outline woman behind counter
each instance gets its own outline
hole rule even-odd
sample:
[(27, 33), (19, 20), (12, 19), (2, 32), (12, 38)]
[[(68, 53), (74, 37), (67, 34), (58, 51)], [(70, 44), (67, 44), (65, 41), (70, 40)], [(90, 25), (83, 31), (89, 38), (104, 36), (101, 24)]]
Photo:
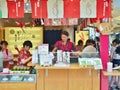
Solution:
[(30, 62), (32, 58), (32, 57), (29, 51), (30, 49), (31, 47), (32, 49), (32, 42), (28, 40), (23, 43), (23, 48), (20, 50), (19, 55), (20, 60), (18, 60), (18, 65), (22, 65), (26, 66), (28, 62)]
[(54, 46), (54, 49), (51, 51), (54, 52), (58, 50), (67, 51), (65, 52), (69, 51), (69, 52), (73, 51), (77, 51), (77, 50), (73, 43), (71, 41), (70, 43), (69, 37), (69, 33), (66, 31), (62, 31), (61, 38), (61, 40), (57, 41)]
[(7, 49), (8, 43), (7, 41), (1, 41), (1, 43), (0, 43), (2, 48), (3, 60), (3, 67), (6, 68), (11, 68), (11, 67), (13, 64), (13, 54), (11, 53), (12, 52)]

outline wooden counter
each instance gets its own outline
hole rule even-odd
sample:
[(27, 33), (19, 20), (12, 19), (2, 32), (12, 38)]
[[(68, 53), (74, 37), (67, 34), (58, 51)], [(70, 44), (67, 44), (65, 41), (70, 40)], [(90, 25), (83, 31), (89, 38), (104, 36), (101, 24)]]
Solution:
[(102, 71), (105, 76), (120, 76), (120, 71), (116, 70), (115, 70), (112, 72)]
[(1, 82), (0, 83), (0, 90), (36, 90), (36, 83), (31, 83), (27, 82), (29, 83), (25, 82), (3, 82), (5, 83)]
[(80, 64), (72, 64), (68, 67), (53, 67), (55, 66), (47, 67), (42, 67), (38, 65), (36, 66), (37, 72), (37, 90), (100, 90), (100, 75), (99, 71), (93, 69), (93, 67), (82, 67), (78, 65)]

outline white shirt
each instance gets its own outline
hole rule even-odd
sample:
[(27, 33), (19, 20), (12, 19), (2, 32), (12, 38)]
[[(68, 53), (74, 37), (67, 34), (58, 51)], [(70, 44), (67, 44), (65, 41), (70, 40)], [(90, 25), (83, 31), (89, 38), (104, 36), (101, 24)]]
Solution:
[(83, 52), (97, 52), (96, 48), (90, 45), (88, 46), (86, 46), (83, 50)]
[(115, 49), (116, 51), (116, 47), (112, 46), (110, 51), (113, 55), (113, 59), (120, 59), (120, 55), (118, 54), (116, 54)]

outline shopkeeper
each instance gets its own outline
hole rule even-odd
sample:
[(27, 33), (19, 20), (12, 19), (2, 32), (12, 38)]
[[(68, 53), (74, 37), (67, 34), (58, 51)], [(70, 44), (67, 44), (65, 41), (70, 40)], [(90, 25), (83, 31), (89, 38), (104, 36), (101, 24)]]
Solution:
[(30, 52), (29, 51), (31, 47), (32, 49), (32, 42), (28, 40), (23, 43), (23, 47), (20, 51), (19, 53), (19, 57), (20, 59), (18, 61), (18, 65), (22, 65), (27, 66), (27, 63), (31, 61), (32, 57)]
[(7, 49), (8, 43), (7, 41), (1, 41), (1, 43), (0, 43), (2, 48), (3, 60), (3, 67), (6, 68), (11, 68), (11, 67), (13, 64), (13, 55), (11, 51)]
[(72, 51), (77, 51), (77, 49), (73, 43), (71, 41), (70, 43), (69, 37), (69, 33), (66, 31), (62, 31), (61, 38), (61, 40), (57, 41), (54, 46), (54, 49), (51, 51), (54, 52), (58, 50), (67, 51), (71, 52)]

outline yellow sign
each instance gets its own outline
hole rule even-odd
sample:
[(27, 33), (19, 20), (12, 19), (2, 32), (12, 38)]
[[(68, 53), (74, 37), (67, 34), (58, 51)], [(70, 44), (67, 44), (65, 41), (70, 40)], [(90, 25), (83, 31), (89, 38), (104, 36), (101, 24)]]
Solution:
[(15, 46), (17, 46), (20, 50), (22, 48), (24, 40), (25, 41), (26, 40), (30, 40), (32, 42), (33, 46), (33, 48), (31, 50), (33, 49), (39, 44), (43, 43), (43, 28), (41, 27), (31, 27), (33, 28), (29, 27), (26, 27), (22, 29), (19, 27), (6, 27), (5, 30), (5, 40), (8, 42), (9, 46), (8, 44), (8, 49), (11, 50), (13, 54), (17, 54), (19, 53), (15, 50)]
[(75, 31), (75, 45), (77, 45), (79, 40), (82, 40), (85, 46), (86, 40), (90, 39), (89, 38), (89, 31), (85, 30), (83, 31)]

